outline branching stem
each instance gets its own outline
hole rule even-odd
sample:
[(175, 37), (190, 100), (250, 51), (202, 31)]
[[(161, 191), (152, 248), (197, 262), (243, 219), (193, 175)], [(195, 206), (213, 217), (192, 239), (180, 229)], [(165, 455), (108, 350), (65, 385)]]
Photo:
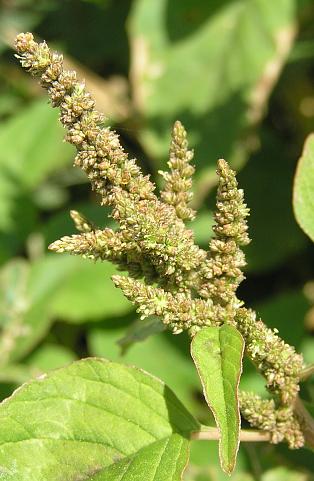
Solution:
[(307, 410), (299, 396), (297, 396), (295, 402), (294, 411), (299, 420), (304, 435), (305, 441), (307, 445), (314, 449), (314, 420), (310, 414)]
[(314, 364), (309, 364), (311, 365), (307, 366), (301, 371), (300, 376), (300, 381), (304, 381), (308, 379), (308, 378), (314, 374)]

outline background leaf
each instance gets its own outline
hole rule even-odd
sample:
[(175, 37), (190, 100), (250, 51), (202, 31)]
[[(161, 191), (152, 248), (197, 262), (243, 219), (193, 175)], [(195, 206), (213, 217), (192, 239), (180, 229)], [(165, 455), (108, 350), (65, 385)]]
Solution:
[[(311, 242), (295, 222), (291, 203), (293, 177), (305, 138), (313, 131), (314, 4), (312, 0), (210, 0), (138, 0), (112, 1), (5, 0), (0, 4), (0, 266), (5, 270), (17, 264), (15, 278), (1, 285), (0, 312), (2, 333), (9, 329), (7, 293), (11, 295), (11, 310), (18, 312), (25, 299), (28, 307), (21, 316), (30, 328), (0, 371), (0, 399), (7, 397), (25, 380), (73, 360), (99, 354), (145, 368), (166, 381), (203, 424), (215, 424), (203, 397), (198, 378), (190, 357), (190, 341), (185, 334), (176, 337), (163, 332), (131, 345), (123, 358), (118, 341), (134, 332), (139, 337), (148, 332), (132, 308), (111, 284), (111, 268), (72, 257), (47, 255), (47, 246), (59, 237), (75, 233), (68, 211), (76, 209), (101, 227), (112, 227), (107, 208), (100, 206), (83, 173), (72, 167), (74, 151), (63, 142), (64, 132), (57, 121), (58, 112), (49, 106), (40, 86), (20, 68), (11, 48), (14, 36), (19, 31), (33, 31), (37, 39), (47, 39), (52, 48), (62, 52), (70, 68), (75, 68), (96, 100), (96, 104), (119, 133), (122, 143), (131, 156), (138, 159), (144, 172), (157, 179), (157, 168), (166, 167), (172, 122), (178, 118), (185, 122), (190, 143), (194, 147), (197, 176), (194, 201), (199, 208), (198, 217), (188, 225), (196, 232), (196, 241), (204, 248), (208, 247), (213, 219), (216, 157), (225, 156), (239, 170), (238, 179), (250, 210), (249, 231), (252, 242), (245, 250), (248, 263), (245, 280), (237, 293), (270, 327), (277, 327), (285, 340), (294, 344), (308, 363), (313, 362), (314, 298), (308, 291), (314, 277), (314, 252)], [(312, 481), (312, 455), (308, 450), (289, 451), (284, 445), (250, 444), (242, 443), (232, 481), (258, 480), (279, 464), (285, 476), (290, 470)], [(219, 467), (217, 442), (193, 442), (191, 469), (185, 473), (189, 481), (224, 481), (228, 478)], [(243, 389), (265, 395), (264, 381), (249, 362), (245, 362), (241, 383)], [(314, 403), (313, 381), (301, 385), (301, 397)]]
[(297, 221), (306, 234), (314, 241), (314, 134), (311, 134), (307, 139), (304, 148), (302, 156), (299, 161), (295, 176), (294, 185), (293, 202), (294, 210)]
[[(25, 356), (39, 341), (48, 331), (52, 319), (50, 307), (50, 302), (54, 292), (60, 287), (59, 280), (64, 276), (59, 270), (59, 276), (47, 277), (46, 279), (41, 275), (45, 269), (49, 260), (44, 260), (32, 265), (25, 260), (21, 259), (15, 259), (3, 267), (0, 280), (1, 286), (1, 298), (0, 302), (1, 322), (0, 352), (2, 364), (19, 360)], [(57, 266), (53, 267), (57, 271)]]
[(62, 166), (70, 163), (73, 156), (73, 149), (68, 145), (62, 142), (64, 132), (58, 121), (58, 113), (49, 106), (46, 101), (41, 100), (28, 107), (0, 129), (0, 204), (0, 229), (8, 228), (13, 221), (14, 215), (14, 209), (22, 192), (29, 192), (50, 174)]
[(220, 454), (221, 464), (224, 471), (231, 474), (234, 468), (239, 444), (240, 418), (238, 396), (238, 386), (242, 369), (242, 359), (244, 347), (244, 341), (237, 329), (229, 325), (225, 325), (219, 328), (211, 327), (201, 329), (194, 337), (191, 344), (191, 353), (202, 383), (205, 398), (214, 415), (221, 434), (220, 443)]
[(203, 184), (209, 181), (208, 176), (212, 177), (216, 160), (222, 156), (235, 165), (240, 165), (246, 159), (250, 144), (248, 128), (261, 118), (270, 90), (293, 43), (295, 2), (291, 0), (282, 0), (271, 3), (267, 0), (209, 2), (185, 0), (178, 5), (174, 0), (135, 0), (129, 21), (129, 29), (132, 52), (132, 70), (133, 92), (136, 105), (145, 120), (139, 139), (148, 153), (160, 159), (167, 155), (169, 140), (169, 125), (179, 118), (187, 128), (192, 143), (196, 148), (196, 179)]
[(126, 480), (151, 476), (157, 481), (179, 481), (188, 459), (189, 433), (198, 428), (198, 424), (173, 394), (161, 381), (137, 369), (96, 359), (88, 359), (73, 364), (45, 377), (26, 384), (0, 407), (0, 413), (2, 429), (0, 436), (0, 474), (8, 481), (29, 481), (35, 479), (44, 479), (48, 481), (57, 481), (75, 479), (113, 481), (122, 477)]
[(64, 281), (63, 288), (60, 289), (53, 302), (53, 309), (55, 316), (59, 317), (69, 322), (78, 323), (82, 322), (102, 320), (114, 316), (124, 315), (130, 311), (132, 307), (130, 303), (123, 295), (120, 290), (116, 288), (111, 280), (111, 276), (116, 273), (116, 268), (108, 262), (94, 263), (89, 260), (73, 256), (67, 259), (69, 268), (68, 275)]

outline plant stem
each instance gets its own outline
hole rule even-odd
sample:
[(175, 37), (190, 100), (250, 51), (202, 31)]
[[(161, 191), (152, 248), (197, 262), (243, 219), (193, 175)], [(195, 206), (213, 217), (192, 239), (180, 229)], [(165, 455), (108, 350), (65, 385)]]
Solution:
[[(240, 430), (240, 442), (268, 442), (270, 439), (269, 433), (256, 430)], [(192, 440), (220, 440), (220, 432), (218, 428), (203, 426), (200, 431), (193, 432), (191, 435)]]
[(294, 410), (297, 417), (300, 423), (304, 436), (306, 442), (308, 446), (310, 446), (313, 450), (314, 446), (314, 420), (310, 414), (305, 407), (301, 399), (297, 395), (295, 402)]
[(306, 367), (301, 371), (300, 376), (300, 381), (304, 381), (312, 375), (314, 374), (314, 364), (310, 364), (310, 365)]

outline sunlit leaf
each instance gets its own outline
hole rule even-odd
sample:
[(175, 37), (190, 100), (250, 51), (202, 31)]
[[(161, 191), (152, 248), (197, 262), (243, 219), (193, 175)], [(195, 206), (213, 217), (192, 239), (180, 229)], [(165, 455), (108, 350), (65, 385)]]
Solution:
[(121, 348), (118, 343), (125, 333), (127, 328), (126, 326), (119, 329), (116, 326), (118, 319), (113, 319), (108, 328), (100, 327), (94, 327), (89, 331), (88, 340), (89, 350), (92, 355), (105, 357), (115, 361), (131, 364), (143, 369), (164, 380), (167, 384), (178, 396), (184, 403), (188, 409), (196, 410), (198, 406), (196, 397), (194, 393), (198, 391), (199, 385), (196, 372), (190, 358), (188, 350), (188, 342), (180, 348), (178, 344), (179, 339), (176, 339), (168, 333), (160, 333), (148, 338), (143, 342), (134, 343), (123, 355), (121, 352)]
[(86, 359), (26, 384), (0, 406), (1, 431), (0, 438), (0, 474), (7, 481), (31, 481), (35, 479), (49, 481), (80, 479), (88, 481), (108, 481), (144, 479), (153, 479), (157, 481), (179, 481), (188, 460), (189, 450), (189, 434), (200, 426), (167, 387), (159, 380), (140, 370), (102, 360)]
[(240, 420), (238, 396), (238, 389), (239, 381), (242, 369), (242, 359), (244, 347), (244, 341), (237, 329), (229, 325), (224, 325), (221, 327), (210, 327), (202, 329), (194, 336), (191, 345), (191, 353), (202, 383), (205, 398), (214, 415), (221, 434), (219, 450), (220, 454), (221, 464), (224, 471), (231, 474), (234, 468), (239, 445)]

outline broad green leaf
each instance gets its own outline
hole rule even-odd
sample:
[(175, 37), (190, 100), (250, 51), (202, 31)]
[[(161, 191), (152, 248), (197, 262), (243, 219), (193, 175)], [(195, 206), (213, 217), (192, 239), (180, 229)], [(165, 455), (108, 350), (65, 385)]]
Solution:
[(214, 415), (216, 421), (221, 434), (219, 445), (220, 458), (222, 467), (225, 472), (231, 474), (234, 468), (239, 444), (240, 418), (238, 396), (238, 388), (242, 367), (242, 359), (244, 347), (244, 341), (237, 329), (229, 325), (223, 325), (221, 328), (211, 327), (201, 329), (194, 337), (191, 344), (191, 353), (202, 383), (205, 398)]
[(294, 181), (293, 204), (295, 216), (298, 223), (305, 233), (314, 241), (314, 134), (311, 134), (307, 139), (304, 146), (303, 154), (298, 163)]
[[(145, 341), (134, 344), (122, 355), (118, 342), (125, 333), (127, 326), (117, 329), (116, 325), (119, 319), (113, 319), (110, 325), (106, 322), (104, 327), (100, 327), (96, 326), (88, 331), (88, 344), (90, 355), (105, 357), (115, 361), (131, 364), (143, 369), (164, 380), (169, 387), (173, 390), (182, 401), (194, 414), (199, 407), (195, 394), (199, 388), (199, 384), (196, 372), (190, 358), (189, 351), (189, 341), (181, 350), (178, 345), (179, 339), (166, 332), (157, 334), (146, 339)], [(198, 414), (203, 415), (203, 412)]]
[(0, 133), (0, 229), (8, 229), (12, 225), (15, 206), (23, 192), (29, 192), (41, 183), (47, 176), (62, 166), (71, 163), (72, 148), (62, 141), (64, 134), (63, 130), (58, 121), (58, 113), (49, 106), (46, 101), (39, 100), (35, 102), (1, 126)]
[(222, 156), (235, 165), (240, 165), (247, 157), (251, 142), (248, 138), (248, 127), (253, 125), (262, 117), (268, 97), (293, 43), (295, 32), (294, 26), (296, 9), (294, 0), (250, 0), (224, 1), (182, 0), (178, 2), (163, 0), (135, 0), (129, 20), (129, 30), (131, 46), (133, 97), (137, 107), (145, 119), (140, 132), (140, 140), (151, 156), (165, 159), (169, 146), (169, 126), (179, 118), (187, 128), (191, 142), (196, 149), (197, 167), (196, 178), (204, 185), (212, 184), (216, 160)]
[(7, 481), (31, 481), (35, 480), (56, 481), (72, 480), (91, 481), (133, 481), (147, 479), (158, 481), (179, 481), (188, 460), (190, 432), (199, 429), (199, 425), (168, 388), (161, 381), (138, 369), (99, 359), (86, 359), (30, 382), (18, 390), (0, 406), (0, 475)]
[(152, 445), (145, 447), (135, 456), (130, 456), (106, 468), (96, 475), (91, 477), (89, 481), (119, 481), (123, 479), (125, 481), (143, 481), (147, 479), (151, 479), (155, 481), (160, 481), (181, 480), (183, 471), (189, 455), (188, 448), (188, 441), (177, 434), (174, 434), (168, 438), (158, 441)]

